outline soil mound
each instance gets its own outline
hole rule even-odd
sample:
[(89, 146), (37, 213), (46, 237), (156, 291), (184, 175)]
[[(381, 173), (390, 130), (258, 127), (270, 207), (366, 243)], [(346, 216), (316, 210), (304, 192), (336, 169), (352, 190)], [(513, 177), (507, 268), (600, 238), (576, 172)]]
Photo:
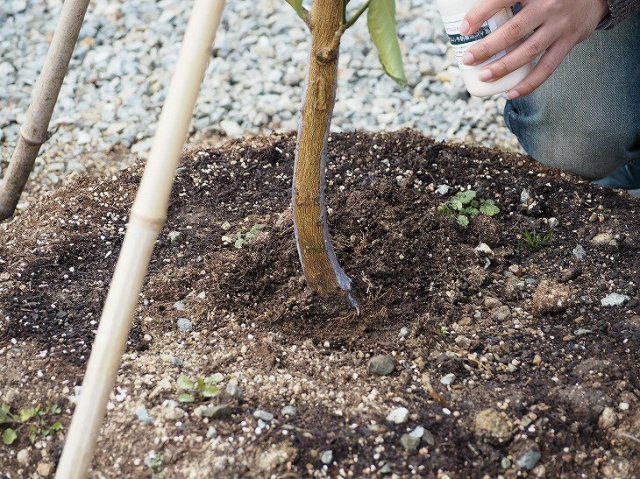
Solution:
[[(236, 338), (237, 349), (224, 350), (230, 356), (252, 342), (260, 369), (309, 375), (329, 389), (341, 385), (365, 396), (374, 388), (383, 388), (392, 403), (405, 405), (412, 413), (407, 428), (389, 426), (379, 409), (368, 413), (354, 397), (340, 406), (344, 416), (334, 417), (335, 403), (309, 393), (306, 412), (297, 418), (289, 446), (297, 451), (275, 468), (295, 475), (309, 469), (331, 476), (341, 467), (361, 477), (375, 476), (386, 463), (397, 474), (450, 472), (453, 477), (475, 477), (530, 468), (557, 478), (563, 470), (592, 477), (597, 468), (639, 466), (635, 441), (614, 439), (614, 429), (597, 428), (605, 407), (618, 410), (617, 431), (633, 437), (632, 414), (617, 409), (619, 403), (638, 405), (640, 326), (638, 300), (640, 202), (626, 194), (597, 187), (566, 174), (544, 168), (521, 156), (436, 142), (409, 130), (390, 134), (341, 134), (331, 136), (328, 181), (329, 223), (339, 260), (353, 280), (362, 305), (361, 317), (340, 300), (322, 301), (306, 293), (295, 249), (289, 205), (294, 142), (292, 135), (232, 141), (220, 148), (186, 152), (171, 198), (168, 223), (157, 244), (130, 338), (130, 353), (154, 348), (144, 336), (172, 338), (179, 318), (187, 317), (204, 342), (190, 346), (205, 351), (208, 339), (250, 326), (253, 336)], [(0, 312), (4, 315), (0, 343), (34, 342), (54, 360), (80, 366), (87, 358), (141, 173), (140, 165), (105, 180), (82, 179), (52, 195), (11, 223), (0, 246)], [(494, 200), (501, 211), (494, 216), (478, 215), (466, 227), (437, 209), (460, 190), (474, 190), (478, 198)], [(220, 466), (229, 477), (253, 473), (279, 439), (269, 435), (244, 447), (251, 454)], [(400, 362), (394, 378), (349, 379), (355, 371), (367, 376), (366, 358), (380, 351), (394, 353)], [(296, 348), (322, 348), (315, 360), (327, 355), (343, 357), (334, 371), (319, 373)], [(417, 453), (398, 438), (418, 424), (428, 428), (436, 442), (423, 438)], [(265, 390), (257, 390), (248, 402), (238, 404), (238, 417), (253, 404), (278, 404)], [(486, 416), (505, 423), (498, 441), (481, 421)], [(523, 239), (524, 231), (550, 235), (537, 248)], [(319, 453), (331, 448), (338, 465), (321, 465)], [(221, 428), (230, 435), (241, 434), (240, 418)], [(216, 364), (231, 375), (235, 366), (231, 357)], [(604, 306), (601, 300), (618, 293), (620, 305)], [(381, 457), (375, 438), (379, 436), (389, 445)], [(172, 455), (177, 472), (184, 456)], [(200, 431), (195, 419), (185, 427)], [(350, 430), (347, 418), (359, 424)], [(386, 424), (376, 430), (371, 421)]]

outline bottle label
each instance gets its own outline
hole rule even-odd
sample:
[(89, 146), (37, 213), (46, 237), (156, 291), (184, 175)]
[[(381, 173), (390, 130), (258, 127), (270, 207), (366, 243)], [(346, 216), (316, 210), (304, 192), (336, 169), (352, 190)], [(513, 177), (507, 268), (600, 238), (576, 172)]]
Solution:
[(464, 14), (456, 16), (449, 16), (443, 17), (446, 32), (449, 37), (457, 63), (460, 69), (469, 69), (482, 67), (506, 55), (506, 50), (501, 51), (480, 65), (472, 66), (465, 65), (462, 61), (463, 55), (470, 47), (490, 34), (512, 17), (512, 13), (510, 9), (503, 9), (483, 24), (478, 31), (467, 36), (461, 35), (459, 30), (461, 22), (464, 18)]

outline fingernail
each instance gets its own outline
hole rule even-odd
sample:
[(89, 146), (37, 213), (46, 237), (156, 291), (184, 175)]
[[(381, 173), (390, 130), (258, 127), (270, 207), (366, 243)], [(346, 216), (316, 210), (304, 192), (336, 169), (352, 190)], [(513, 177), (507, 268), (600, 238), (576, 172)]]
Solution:
[(493, 76), (492, 71), (489, 69), (485, 69), (480, 72), (479, 77), (481, 81), (486, 81), (490, 80)]
[(470, 26), (468, 21), (467, 20), (463, 20), (460, 24), (459, 31), (460, 34), (465, 36), (469, 34), (469, 32)]
[(463, 63), (467, 65), (472, 65), (475, 61), (475, 59), (472, 53), (468, 52), (467, 52), (463, 55), (462, 59)]
[(507, 94), (507, 98), (510, 100), (516, 99), (516, 98), (520, 97), (520, 93), (518, 91), (514, 90), (510, 90)]

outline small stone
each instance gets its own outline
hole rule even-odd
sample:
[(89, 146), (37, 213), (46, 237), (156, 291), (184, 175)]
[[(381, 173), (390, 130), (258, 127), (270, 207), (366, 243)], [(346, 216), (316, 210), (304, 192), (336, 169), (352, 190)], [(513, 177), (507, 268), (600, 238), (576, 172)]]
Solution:
[(284, 416), (292, 416), (296, 414), (298, 409), (293, 406), (289, 405), (286, 406), (284, 406), (281, 410), (281, 414)]
[(425, 428), (422, 426), (417, 426), (409, 433), (412, 437), (421, 438), (422, 438), (425, 432)]
[(521, 468), (529, 470), (533, 469), (541, 458), (541, 454), (536, 444), (532, 444), (526, 451), (520, 455), (516, 461), (516, 464)]
[(629, 403), (625, 402), (620, 402), (618, 408), (619, 406), (619, 409), (624, 411), (629, 410), (630, 406)]
[(177, 321), (177, 326), (180, 330), (184, 332), (188, 332), (192, 331), (193, 327), (192, 323), (189, 319), (185, 318), (179, 318)]
[(434, 446), (435, 444), (435, 438), (431, 432), (425, 428), (422, 438), (423, 441), (430, 446)]
[(548, 224), (550, 228), (555, 228), (558, 226), (559, 222), (557, 218), (553, 217), (552, 217), (547, 220), (547, 224)]
[(264, 421), (268, 421), (266, 422), (273, 420), (274, 418), (273, 414), (263, 410), (258, 410), (254, 411), (253, 416), (258, 419), (262, 419)]
[(276, 445), (267, 451), (263, 452), (259, 457), (256, 464), (258, 469), (270, 474), (266, 477), (270, 477), (274, 470), (284, 464), (291, 463), (295, 461), (298, 455), (298, 450), (288, 445)]
[(37, 469), (36, 469), (38, 474), (43, 477), (48, 477), (51, 473), (53, 469), (53, 464), (51, 463), (43, 462), (38, 464)]
[(605, 407), (602, 412), (598, 421), (598, 427), (601, 429), (608, 429), (612, 427), (616, 424), (617, 420), (617, 416), (613, 408)]
[(400, 439), (400, 442), (404, 449), (408, 451), (415, 451), (420, 443), (420, 437), (415, 437), (410, 434), (403, 434)]
[(386, 418), (387, 421), (392, 422), (396, 424), (402, 424), (408, 421), (409, 412), (405, 407), (401, 407), (392, 410)]
[(542, 365), (542, 359), (540, 355), (536, 354), (533, 359), (532, 362), (534, 365), (539, 366), (541, 363)]
[(18, 463), (25, 465), (29, 462), (29, 450), (28, 448), (24, 448), (19, 451), (16, 457)]
[(446, 185), (442, 184), (444, 185), (438, 185), (435, 192), (442, 196), (447, 194), (450, 190), (450, 186)]
[(213, 406), (201, 405), (194, 409), (193, 414), (197, 417), (210, 417), (213, 412)]
[(243, 134), (243, 130), (241, 126), (237, 122), (230, 120), (222, 120), (219, 124), (221, 129), (223, 130), (226, 136), (231, 137), (238, 137)]
[(550, 280), (542, 280), (534, 292), (532, 300), (532, 308), (534, 312), (538, 314), (557, 313), (565, 311), (568, 307), (571, 292), (569, 286), (565, 284), (561, 284)]
[(243, 396), (243, 391), (242, 387), (237, 384), (237, 382), (233, 381), (229, 381), (225, 389), (226, 393), (233, 398), (239, 400), (241, 400)]
[(493, 252), (491, 248), (485, 243), (480, 243), (475, 249), (476, 252), (480, 253), (489, 254), (489, 255), (494, 253)]
[(182, 301), (178, 301), (173, 305), (173, 309), (179, 311), (184, 311), (186, 306), (185, 307), (185, 303)]
[(209, 426), (209, 427), (206, 434), (206, 438), (209, 439), (213, 439), (217, 437), (217, 431), (215, 427), (213, 426)]
[(184, 236), (181, 232), (177, 231), (171, 231), (167, 235), (171, 243), (178, 243), (183, 241), (184, 240)]
[(165, 400), (161, 406), (160, 413), (163, 418), (170, 421), (176, 421), (180, 419), (185, 416), (185, 411), (177, 406), (177, 402), (173, 400)]
[(391, 356), (381, 354), (373, 357), (369, 360), (368, 370), (370, 374), (383, 376), (391, 374), (394, 371), (396, 362)]
[(144, 406), (139, 406), (141, 407), (136, 408), (135, 412), (136, 418), (146, 424), (153, 424), (155, 420), (152, 416), (150, 416), (147, 410)]
[(399, 336), (404, 338), (404, 337), (408, 336), (409, 332), (408, 328), (404, 327), (402, 327), (399, 332)]
[(221, 226), (221, 229), (224, 231), (229, 231), (231, 229), (231, 225), (228, 221), (224, 221)]
[(572, 250), (573, 257), (574, 256), (577, 260), (582, 261), (586, 257), (587, 253), (585, 249), (579, 244)]
[(446, 385), (450, 385), (454, 382), (456, 378), (455, 374), (451, 373), (447, 374), (440, 379), (441, 384)]
[(330, 465), (333, 461), (333, 454), (332, 450), (327, 450), (322, 453), (321, 458), (321, 462), (326, 465)]
[(385, 463), (379, 470), (380, 473), (383, 474), (387, 474), (391, 473), (391, 467), (390, 463)]
[(626, 295), (617, 293), (611, 293), (601, 299), (601, 306), (621, 306), (630, 300), (630, 297)]
[(526, 204), (531, 198), (530, 192), (526, 189), (523, 189), (520, 195), (520, 201), (522, 204)]
[(495, 409), (490, 408), (480, 411), (475, 417), (474, 428), (476, 435), (486, 439), (490, 442), (497, 444), (503, 444), (510, 441), (514, 434), (513, 425), (505, 413), (496, 411)]
[(504, 469), (508, 469), (510, 468), (512, 464), (510, 459), (506, 457), (503, 457), (501, 461), (501, 467)]
[(613, 234), (610, 232), (604, 232), (606, 233), (601, 233), (592, 238), (590, 242), (596, 246), (607, 246), (609, 245), (616, 246), (611, 244), (615, 240)]
[(495, 308), (491, 311), (490, 318), (496, 321), (503, 321), (508, 320), (511, 316), (511, 311), (509, 307), (505, 305)]

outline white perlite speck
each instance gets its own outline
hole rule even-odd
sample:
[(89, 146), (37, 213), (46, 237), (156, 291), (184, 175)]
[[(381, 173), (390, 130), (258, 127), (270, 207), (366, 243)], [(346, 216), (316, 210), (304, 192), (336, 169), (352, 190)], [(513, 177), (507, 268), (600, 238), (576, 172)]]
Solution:
[(626, 295), (617, 293), (611, 293), (601, 299), (601, 306), (621, 306), (625, 303), (630, 300), (630, 297)]
[(392, 422), (396, 424), (402, 424), (408, 421), (409, 412), (405, 407), (401, 407), (395, 409), (390, 412), (386, 418), (387, 421)]

